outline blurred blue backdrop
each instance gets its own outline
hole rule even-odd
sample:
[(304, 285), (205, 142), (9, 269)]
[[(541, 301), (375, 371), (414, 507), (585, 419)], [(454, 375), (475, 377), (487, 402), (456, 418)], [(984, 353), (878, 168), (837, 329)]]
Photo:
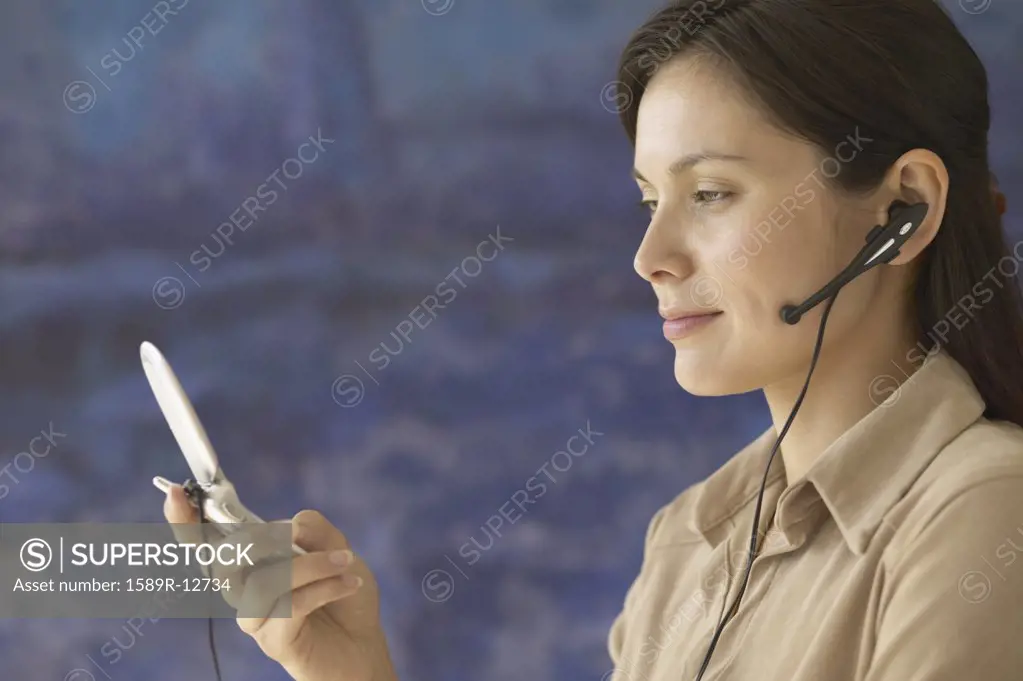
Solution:
[[(639, 566), (645, 527), (655, 509), (710, 472), (769, 423), (759, 394), (697, 400), (677, 388), (651, 291), (632, 271), (632, 255), (647, 223), (628, 173), (632, 153), (603, 92), (630, 31), (660, 2), (653, 0), (298, 0), (6, 1), (0, 9), (0, 137), (0, 466), (5, 466), (2, 522), (160, 521), (162, 497), (149, 483), (155, 473), (182, 481), (189, 473), (144, 379), (138, 345), (148, 339), (168, 354), (245, 501), (265, 517), (289, 517), (304, 507), (320, 509), (340, 527), (377, 573), (394, 661), (403, 680), (597, 680), (607, 671), (606, 632)], [(204, 620), (160, 620), (129, 639), (123, 621), (0, 620), (0, 679), (61, 680), (78, 667), (100, 680), (212, 679)], [(994, 166), (1010, 199), (1010, 229), (1018, 230), (1021, 143), (1017, 115), (1023, 101), (1023, 5), (1013, 0), (952, 0), (946, 5), (986, 61), (992, 80)], [(271, 681), (288, 677), (230, 622), (216, 625), (225, 680)], [(538, 474), (547, 491), (496, 531), (494, 518)], [(14, 460), (37, 433), (51, 428), (62, 435), (48, 457)], [(568, 462), (555, 455), (580, 428), (598, 432), (585, 455)], [(99, 653), (115, 636), (124, 653), (116, 662)]]

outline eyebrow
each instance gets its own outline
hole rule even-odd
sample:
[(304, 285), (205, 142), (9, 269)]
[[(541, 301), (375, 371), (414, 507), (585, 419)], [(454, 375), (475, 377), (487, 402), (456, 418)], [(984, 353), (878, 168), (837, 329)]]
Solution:
[[(677, 175), (701, 162), (713, 160), (721, 161), (742, 162), (748, 162), (751, 160), (739, 155), (718, 153), (714, 152), (698, 152), (682, 157), (671, 164), (668, 170), (669, 176)], [(632, 178), (646, 182), (650, 182), (634, 167), (631, 172)]]

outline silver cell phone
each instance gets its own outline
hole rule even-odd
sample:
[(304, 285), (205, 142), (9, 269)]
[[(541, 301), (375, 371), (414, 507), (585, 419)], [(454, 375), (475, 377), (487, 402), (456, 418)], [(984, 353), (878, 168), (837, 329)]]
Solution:
[[(221, 469), (218, 457), (190, 401), (167, 360), (155, 345), (143, 341), (140, 351), (142, 365), (157, 402), (192, 473), (194, 484), (202, 489), (202, 510), (208, 522), (223, 538), (238, 530), (241, 523), (264, 523), (262, 519), (242, 504), (233, 485)], [(157, 475), (153, 480), (154, 485), (166, 493), (172, 483)], [(295, 555), (306, 554), (305, 550), (293, 544), (291, 552)], [(198, 508), (194, 495), (189, 501)]]

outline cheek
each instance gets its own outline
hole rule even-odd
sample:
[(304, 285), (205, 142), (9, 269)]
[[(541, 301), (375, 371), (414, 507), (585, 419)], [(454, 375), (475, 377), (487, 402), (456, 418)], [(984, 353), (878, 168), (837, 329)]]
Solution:
[[(769, 223), (754, 216), (738, 217), (730, 216), (729, 225), (709, 229), (701, 249), (703, 256), (703, 273), (720, 283), (721, 307), (727, 311), (739, 313), (745, 318), (761, 309), (778, 287), (778, 277), (783, 276), (786, 269), (784, 256), (785, 246), (781, 238), (783, 234)], [(700, 285), (693, 285), (694, 296), (700, 293)]]
[(824, 284), (833, 269), (828, 245), (815, 241), (823, 235), (821, 218), (806, 211), (792, 213), (779, 210), (755, 212), (735, 222), (733, 228), (721, 231), (713, 241), (706, 244), (707, 271), (715, 274), (722, 284), (724, 304), (748, 315), (777, 314), (783, 304), (800, 302)]
[[(790, 214), (763, 208), (765, 201), (744, 215), (730, 215), (712, 229), (710, 224), (700, 234), (698, 249), (698, 280), (690, 290), (717, 294), (727, 319), (699, 341), (676, 346), (675, 378), (685, 390), (698, 395), (720, 395), (741, 393), (761, 388), (800, 366), (804, 359), (806, 345), (816, 339), (817, 323), (805, 323), (792, 327), (781, 321), (780, 311), (785, 304), (802, 302), (835, 275), (839, 270), (827, 226), (832, 219), (809, 207), (803, 211)], [(841, 325), (837, 318), (828, 328)]]

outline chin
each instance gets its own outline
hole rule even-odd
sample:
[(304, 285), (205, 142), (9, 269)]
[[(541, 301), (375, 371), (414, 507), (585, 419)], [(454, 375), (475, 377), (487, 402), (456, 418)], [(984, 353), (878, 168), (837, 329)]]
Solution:
[(757, 388), (744, 385), (730, 368), (730, 364), (719, 357), (710, 358), (698, 353), (676, 352), (674, 371), (675, 379), (681, 388), (692, 395), (712, 397), (737, 394), (747, 392)]

